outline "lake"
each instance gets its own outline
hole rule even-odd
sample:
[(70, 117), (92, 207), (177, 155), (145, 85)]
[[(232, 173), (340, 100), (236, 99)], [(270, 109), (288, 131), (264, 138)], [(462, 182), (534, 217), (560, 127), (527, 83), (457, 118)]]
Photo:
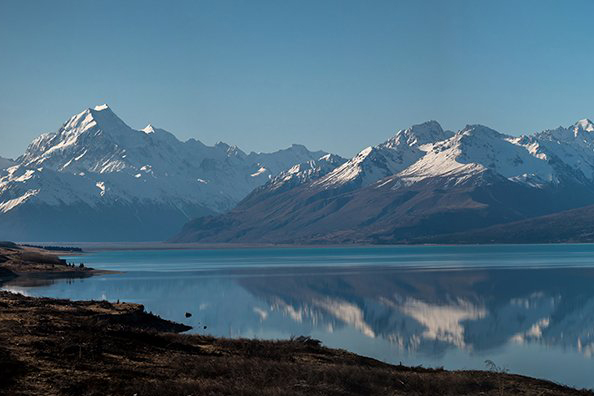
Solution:
[[(100, 269), (118, 270), (124, 273), (74, 280), (43, 281), (34, 287), (20, 284), (6, 284), (3, 288), (29, 295), (76, 299), (100, 299), (129, 301), (143, 304), (147, 310), (166, 318), (193, 326), (193, 332), (218, 336), (270, 339), (288, 338), (294, 335), (307, 335), (321, 340), (325, 346), (341, 348), (388, 362), (451, 369), (486, 369), (485, 360), (490, 360), (503, 369), (578, 387), (594, 389), (594, 245), (527, 245), (489, 246), (432, 246), (192, 250), (104, 251), (67, 259)], [(185, 312), (193, 313), (186, 319)]]

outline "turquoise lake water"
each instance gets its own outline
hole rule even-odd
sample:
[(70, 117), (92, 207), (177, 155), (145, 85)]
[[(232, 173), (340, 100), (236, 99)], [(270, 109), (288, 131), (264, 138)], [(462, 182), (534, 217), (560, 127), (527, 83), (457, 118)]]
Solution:
[[(511, 246), (436, 246), (202, 250), (104, 251), (67, 259), (101, 269), (119, 270), (125, 273), (75, 280), (58, 280), (29, 287), (6, 284), (4, 288), (29, 295), (77, 299), (100, 299), (129, 301), (144, 304), (146, 309), (163, 317), (194, 326), (193, 332), (218, 336), (272, 339), (287, 338), (293, 335), (307, 335), (321, 340), (325, 346), (342, 348), (387, 362), (455, 369), (485, 369), (487, 359), (512, 372), (543, 378), (578, 387), (594, 388), (594, 245), (515, 245)], [(191, 312), (193, 317), (185, 318), (184, 312)]]

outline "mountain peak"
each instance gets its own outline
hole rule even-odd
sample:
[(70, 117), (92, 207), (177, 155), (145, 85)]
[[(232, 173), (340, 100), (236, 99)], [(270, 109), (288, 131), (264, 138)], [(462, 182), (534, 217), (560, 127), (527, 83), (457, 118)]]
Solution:
[(493, 129), (481, 124), (468, 124), (463, 129), (458, 132), (461, 135), (484, 135), (495, 136), (499, 137), (504, 135), (499, 132)]
[(150, 134), (155, 133), (156, 128), (151, 124), (150, 123), (144, 128), (140, 130), (146, 133), (146, 134)]
[(590, 132), (594, 132), (594, 123), (590, 120), (587, 117), (576, 122), (574, 125), (575, 128), (578, 128), (584, 131)]
[(98, 105), (93, 108), (94, 111), (99, 111), (110, 110), (110, 107), (106, 104), (101, 104), (103, 105)]
[(80, 113), (73, 116), (62, 126), (62, 133), (66, 132), (67, 135), (77, 135), (87, 130), (88, 129), (96, 126), (104, 130), (128, 130), (131, 128), (115, 114), (107, 104), (103, 104), (92, 108), (88, 108)]
[(318, 162), (323, 162), (334, 163), (338, 162), (342, 163), (346, 162), (346, 159), (338, 155), (334, 154), (328, 153), (318, 159)]
[(434, 142), (444, 140), (452, 136), (453, 133), (443, 130), (440, 124), (437, 121), (431, 120), (420, 124), (416, 124), (406, 129), (399, 130), (394, 137), (385, 142), (384, 145), (393, 148), (403, 144), (410, 146), (416, 146)]
[[(69, 160), (73, 158), (62, 154), (68, 152), (76, 156), (80, 155), (79, 149), (83, 151), (89, 147), (82, 147), (89, 143), (88, 139), (83, 139), (84, 143), (81, 143), (81, 136), (110, 136), (114, 142), (129, 138), (133, 130), (120, 119), (106, 104), (88, 108), (70, 117), (57, 132), (42, 135), (34, 140), (29, 146), (21, 159), (24, 163), (56, 163), (56, 169), (66, 164), (62, 159)], [(51, 156), (54, 160), (48, 160)]]

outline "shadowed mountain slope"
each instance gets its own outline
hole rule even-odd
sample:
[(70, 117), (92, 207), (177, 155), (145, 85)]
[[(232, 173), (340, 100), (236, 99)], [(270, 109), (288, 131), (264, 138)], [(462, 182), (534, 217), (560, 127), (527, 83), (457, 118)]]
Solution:
[(529, 136), (511, 137), (480, 125), (471, 125), (455, 133), (443, 130), (434, 120), (399, 131), (394, 137), (379, 145), (365, 149), (348, 161), (327, 166), (323, 171), (302, 176), (297, 169), (287, 183), (279, 176), (253, 192), (228, 213), (197, 219), (187, 224), (174, 240), (186, 242), (340, 243), (408, 243), (432, 236), (464, 231), (541, 216), (594, 203), (594, 124), (583, 119), (572, 126)]

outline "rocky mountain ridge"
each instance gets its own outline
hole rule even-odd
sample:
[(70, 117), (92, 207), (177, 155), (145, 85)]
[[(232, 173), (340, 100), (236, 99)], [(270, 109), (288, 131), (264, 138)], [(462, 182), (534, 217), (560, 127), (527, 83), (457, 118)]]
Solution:
[(313, 152), (299, 144), (271, 153), (246, 153), (237, 147), (222, 143), (208, 146), (197, 140), (179, 141), (171, 132), (149, 125), (141, 130), (132, 129), (105, 104), (87, 109), (69, 118), (57, 132), (44, 134), (33, 141), (23, 155), (0, 170), (0, 239), (50, 241), (60, 240), (75, 241), (113, 241), (162, 240), (172, 235), (187, 221), (198, 216), (223, 212), (230, 209), (254, 189), (294, 164), (317, 159), (327, 154), (321, 151)]
[(272, 180), (256, 190), (229, 212), (218, 216), (201, 218), (187, 224), (174, 240), (188, 242), (326, 243), (408, 243), (427, 237), (471, 230), (545, 215), (594, 203), (594, 124), (585, 118), (570, 126), (517, 137), (503, 134), (482, 125), (469, 125), (456, 132), (444, 131), (437, 122), (431, 121), (399, 131), (384, 143), (363, 149), (360, 153), (331, 170), (305, 178), (293, 175), (293, 180), (303, 180), (284, 189), (277, 188), (279, 180)]

